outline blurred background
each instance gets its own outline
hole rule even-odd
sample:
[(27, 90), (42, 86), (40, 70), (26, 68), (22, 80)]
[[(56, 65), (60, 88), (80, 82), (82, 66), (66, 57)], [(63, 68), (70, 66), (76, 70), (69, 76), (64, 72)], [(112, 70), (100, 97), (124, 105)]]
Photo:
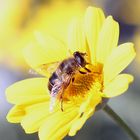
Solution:
[[(17, 81), (27, 78), (36, 76), (29, 73), (30, 67), (26, 63), (22, 55), (22, 48), (26, 46), (29, 42), (33, 40), (35, 31), (46, 32), (62, 40), (65, 40), (67, 33), (67, 28), (71, 19), (77, 16), (82, 16), (89, 5), (94, 6), (102, 7), (106, 15), (112, 15), (119, 22), (120, 26), (120, 36), (119, 43), (131, 41), (135, 43), (135, 48), (137, 53), (137, 57), (125, 71), (134, 75), (135, 81), (131, 85), (127, 93), (120, 96), (112, 99), (109, 101), (109, 105), (115, 110), (140, 137), (140, 88), (139, 84), (140, 80), (140, 0), (72, 0), (6, 0), (0, 0), (0, 140), (38, 140), (37, 134), (27, 135), (24, 131), (19, 124), (12, 124), (8, 123), (5, 117), (8, 111), (12, 106), (6, 101), (5, 96), (5, 90), (8, 86)], [(102, 111), (97, 111), (94, 116), (90, 118), (76, 136), (72, 137), (66, 137), (65, 140), (111, 140), (109, 139), (118, 140), (129, 140), (128, 136), (125, 133), (109, 116)]]

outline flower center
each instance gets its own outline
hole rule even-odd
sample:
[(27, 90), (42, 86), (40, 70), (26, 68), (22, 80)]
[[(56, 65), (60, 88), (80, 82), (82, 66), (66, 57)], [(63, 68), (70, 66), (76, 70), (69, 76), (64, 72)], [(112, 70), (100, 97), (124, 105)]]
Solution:
[(96, 65), (92, 65), (88, 66), (88, 70), (89, 69), (92, 71), (90, 72), (85, 73), (87, 74), (82, 74), (79, 72), (76, 73), (73, 78), (71, 82), (65, 91), (63, 96), (63, 100), (66, 101), (70, 101), (72, 100), (78, 102), (77, 100), (77, 98), (79, 98), (78, 100), (81, 101), (90, 94), (91, 88), (96, 92), (99, 92), (99, 95), (102, 90), (103, 86), (102, 85), (103, 82), (102, 77), (102, 69), (101, 65), (97, 64)]

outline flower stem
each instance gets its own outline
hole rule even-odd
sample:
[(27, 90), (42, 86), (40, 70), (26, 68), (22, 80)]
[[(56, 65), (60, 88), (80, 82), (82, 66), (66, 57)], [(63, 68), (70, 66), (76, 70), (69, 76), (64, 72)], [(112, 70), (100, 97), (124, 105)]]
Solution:
[(140, 139), (135, 133), (131, 128), (130, 130), (130, 128), (116, 113), (110, 108), (111, 107), (107, 105), (102, 109), (117, 123), (118, 123), (119, 126), (121, 126), (121, 128), (125, 130), (125, 131), (128, 135), (129, 136), (133, 139), (131, 140), (140, 140)]

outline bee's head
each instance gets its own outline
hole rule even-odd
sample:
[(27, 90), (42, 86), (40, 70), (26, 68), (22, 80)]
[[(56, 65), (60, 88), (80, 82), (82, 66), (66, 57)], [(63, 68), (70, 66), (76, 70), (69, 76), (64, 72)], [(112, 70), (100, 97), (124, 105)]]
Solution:
[(75, 51), (73, 55), (78, 64), (82, 67), (83, 67), (87, 64), (86, 61), (84, 57), (85, 57), (86, 53), (81, 53), (77, 51), (76, 52)]

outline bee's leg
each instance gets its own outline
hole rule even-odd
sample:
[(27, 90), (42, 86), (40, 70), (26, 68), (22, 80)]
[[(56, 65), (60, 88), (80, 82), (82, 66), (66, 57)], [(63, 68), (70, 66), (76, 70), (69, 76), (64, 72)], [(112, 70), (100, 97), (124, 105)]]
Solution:
[(61, 109), (62, 113), (64, 111), (63, 106), (63, 94), (61, 94), (60, 97)]
[(72, 81), (73, 84), (75, 80), (74, 76), (71, 81)]
[(61, 101), (61, 111), (63, 112), (64, 111), (63, 106), (63, 98)]
[(84, 69), (89, 73), (92, 71), (87, 68), (85, 66)]
[(84, 72), (79, 70), (80, 73), (83, 74), (87, 74), (87, 72)]
[[(91, 72), (91, 70), (87, 69), (89, 68), (84, 67), (78, 71), (82, 74), (87, 74)], [(83, 70), (82, 71), (82, 69), (83, 69)]]

